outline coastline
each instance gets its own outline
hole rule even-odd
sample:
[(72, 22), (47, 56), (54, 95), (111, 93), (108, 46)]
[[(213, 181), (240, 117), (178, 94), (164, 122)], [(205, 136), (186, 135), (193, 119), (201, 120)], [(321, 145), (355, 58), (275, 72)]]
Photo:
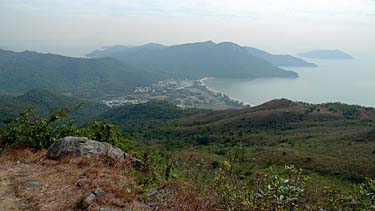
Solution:
[(239, 99), (237, 99), (222, 92), (221, 92), (209, 87), (205, 82), (207, 80), (211, 79), (215, 79), (215, 77), (205, 77), (203, 78), (202, 78), (198, 80), (197, 80), (200, 84), (200, 85), (204, 87), (208, 90), (216, 94), (218, 94), (226, 96), (231, 100), (241, 103), (244, 106), (251, 107), (255, 106), (247, 102), (243, 101)]

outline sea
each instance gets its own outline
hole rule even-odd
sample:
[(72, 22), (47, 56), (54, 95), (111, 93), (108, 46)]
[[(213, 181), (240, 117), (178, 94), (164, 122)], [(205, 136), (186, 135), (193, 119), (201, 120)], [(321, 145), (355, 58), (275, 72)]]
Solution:
[(284, 67), (280, 68), (297, 72), (300, 76), (294, 79), (288, 78), (270, 78), (248, 79), (224, 78), (206, 78), (202, 81), (209, 89), (222, 93), (251, 105), (259, 105), (271, 100), (285, 98), (295, 101), (312, 103), (316, 104), (330, 102), (338, 102), (366, 106), (371, 107), (375, 107), (375, 60), (371, 59), (361, 59), (357, 58), (352, 60), (308, 60), (318, 65), (318, 67), (298, 67), (298, 68)]

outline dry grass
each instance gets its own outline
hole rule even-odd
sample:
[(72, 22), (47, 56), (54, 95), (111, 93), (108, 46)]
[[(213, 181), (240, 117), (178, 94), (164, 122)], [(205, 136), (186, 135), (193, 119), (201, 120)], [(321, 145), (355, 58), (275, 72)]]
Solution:
[[(18, 149), (16, 150), (8, 150), (0, 159), (1, 176), (9, 178), (9, 184), (5, 187), (1, 187), (8, 192), (12, 192), (12, 196), (7, 198), (14, 199), (13, 207), (17, 205), (17, 210), (36, 210), (41, 211), (74, 210), (76, 206), (82, 198), (97, 188), (101, 188), (106, 194), (98, 199), (88, 210), (94, 210), (109, 207), (115, 210), (145, 211), (158, 210), (188, 211), (195, 210), (214, 211), (221, 210), (217, 207), (218, 203), (218, 198), (215, 193), (207, 192), (207, 189), (195, 186), (183, 181), (173, 182), (160, 189), (156, 199), (152, 201), (153, 207), (149, 206), (139, 201), (142, 194), (142, 189), (137, 185), (136, 178), (132, 175), (137, 175), (129, 165), (123, 164), (117, 164), (110, 160), (89, 158), (69, 158), (59, 161), (44, 160), (45, 151), (35, 153), (27, 149)], [(24, 187), (31, 181), (37, 181), (37, 184), (30, 187)], [(81, 187), (76, 184), (80, 181), (85, 181)]]
[(221, 210), (218, 206), (218, 198), (215, 192), (207, 192), (207, 189), (204, 190), (186, 182), (180, 181), (178, 182), (174, 182), (163, 188), (160, 192), (157, 197), (157, 202), (158, 200), (157, 206), (158, 210), (188, 211), (195, 210), (214, 211)]
[[(135, 180), (131, 175), (132, 168), (122, 165), (115, 165), (105, 160), (85, 158), (69, 158), (59, 162), (47, 160), (43, 160), (45, 152), (34, 153), (26, 149), (9, 150), (0, 159), (1, 175), (5, 177), (11, 178), (11, 184), (4, 188), (13, 189), (15, 197), (22, 202), (17, 206), (21, 210), (44, 210), (48, 211), (59, 210), (72, 210), (82, 198), (96, 188), (100, 188), (106, 192), (89, 210), (97, 210), (101, 207), (109, 207), (121, 210), (149, 210), (149, 207), (137, 201), (141, 191)], [(37, 181), (38, 184), (31, 187), (23, 187), (31, 181)], [(81, 187), (77, 187), (77, 181), (84, 180), (87, 184)]]
[(17, 161), (24, 163), (34, 163), (38, 161), (43, 159), (46, 153), (46, 150), (41, 150), (37, 152), (34, 152), (27, 148), (21, 148), (15, 147), (13, 148), (7, 149), (6, 152), (2, 155), (0, 155), (0, 162), (19, 162)]

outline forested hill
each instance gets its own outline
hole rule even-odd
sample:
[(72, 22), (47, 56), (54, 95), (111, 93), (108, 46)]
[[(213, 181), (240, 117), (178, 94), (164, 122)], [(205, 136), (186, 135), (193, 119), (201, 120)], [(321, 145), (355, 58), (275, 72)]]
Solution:
[[(170, 113), (169, 117), (176, 117), (158, 121), (158, 112), (150, 112), (146, 119), (146, 111), (155, 111), (160, 110), (165, 115), (164, 110), (169, 107), (160, 103), (153, 109), (154, 104), (129, 107), (109, 111), (106, 115), (101, 116), (101, 120), (110, 120), (123, 129), (125, 135), (134, 140), (142, 141), (149, 145), (156, 143), (171, 149), (181, 150), (195, 148), (207, 152), (211, 157), (222, 156), (232, 151), (234, 146), (240, 145), (246, 153), (244, 156), (247, 161), (243, 166), (259, 165), (265, 167), (270, 164), (284, 165), (291, 162), (304, 169), (324, 175), (328, 175), (358, 182), (368, 176), (375, 177), (375, 168), (371, 163), (375, 162), (374, 158), (375, 148), (375, 109), (338, 103), (330, 103), (317, 105), (302, 103), (282, 99), (272, 101), (256, 107), (239, 109), (230, 109), (218, 111), (189, 113), (189, 115), (175, 115)], [(152, 116), (157, 118), (152, 120)]]
[(155, 73), (144, 71), (141, 72), (137, 69), (110, 58), (91, 59), (81, 58), (74, 58), (51, 54), (45, 54), (27, 51), (23, 52), (17, 52), (0, 50), (0, 93), (19, 95), (33, 89), (46, 89), (58, 92), (86, 98), (95, 99), (115, 95), (123, 95), (131, 91), (137, 86), (145, 85), (152, 81), (158, 80), (163, 77)]
[(167, 74), (172, 77), (181, 79), (188, 78), (196, 79), (209, 76), (214, 77), (252, 78), (265, 77), (298, 77), (297, 73), (281, 69), (261, 58), (253, 56), (244, 48), (234, 43), (226, 42), (217, 44), (211, 41), (206, 42), (193, 43), (171, 46), (167, 47), (155, 44), (137, 47), (124, 47), (118, 46), (100, 51), (96, 51), (87, 55), (91, 57), (112, 57), (134, 66), (140, 69), (146, 69)]
[(36, 112), (42, 115), (47, 115), (49, 112), (64, 108), (69, 108), (72, 112), (69, 114), (70, 118), (75, 120), (79, 123), (84, 123), (106, 111), (110, 108), (102, 104), (97, 103), (83, 100), (77, 98), (65, 96), (60, 94), (45, 90), (32, 90), (20, 96), (8, 96), (6, 95), (0, 96), (0, 125), (7, 118), (12, 118), (18, 116), (22, 112), (28, 109), (32, 109)]

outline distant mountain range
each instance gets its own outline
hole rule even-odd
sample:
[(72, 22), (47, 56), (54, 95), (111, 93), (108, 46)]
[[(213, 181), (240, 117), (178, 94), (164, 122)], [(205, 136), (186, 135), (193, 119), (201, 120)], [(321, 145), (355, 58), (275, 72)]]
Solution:
[(297, 73), (283, 69), (277, 66), (314, 66), (314, 64), (308, 63), (300, 59), (287, 55), (275, 55), (253, 48), (240, 46), (230, 42), (216, 43), (210, 41), (204, 42), (167, 46), (153, 43), (141, 46), (116, 46), (95, 51), (89, 54), (89, 58), (75, 58), (52, 54), (45, 54), (31, 51), (17, 52), (0, 49), (0, 94), (20, 95), (34, 89), (43, 89), (91, 100), (97, 100), (130, 94), (138, 86), (146, 86), (158, 80), (175, 79), (198, 79), (206, 77), (252, 78), (269, 77), (285, 77), (294, 78), (299, 77)]
[(141, 46), (132, 47), (124, 46), (117, 46), (93, 52), (87, 55), (92, 58), (109, 57), (117, 59), (125, 63), (136, 67), (140, 69), (146, 69), (167, 74), (177, 79), (189, 78), (190, 79), (195, 79), (208, 76), (213, 77), (255, 78), (260, 77), (299, 77), (296, 73), (279, 68), (263, 59), (255, 56), (249, 53), (248, 49), (242, 47), (234, 43), (226, 42), (217, 44), (211, 41), (206, 42), (192, 43), (187, 44), (177, 45), (167, 47), (159, 44), (149, 44)]
[[(226, 43), (220, 43), (216, 45), (234, 45), (238, 47), (242, 47), (244, 49), (253, 56), (257, 57), (266, 61), (276, 66), (289, 67), (315, 67), (318, 65), (311, 63), (307, 62), (302, 59), (289, 55), (275, 55), (259, 49), (251, 47), (247, 47), (239, 46), (237, 44), (228, 42)], [(96, 50), (92, 52), (86, 56), (94, 58), (103, 57), (121, 57), (121, 54), (131, 54), (135, 53), (138, 54), (145, 51), (160, 51), (169, 47), (164, 45), (154, 43), (150, 43), (145, 45), (139, 46), (127, 46), (117, 45), (112, 47), (108, 47), (100, 50)], [(211, 41), (201, 43), (193, 43), (189, 45), (200, 44), (200, 45), (205, 44), (210, 45), (215, 44)], [(179, 47), (184, 46), (183, 44)], [(171, 47), (175, 46), (170, 46)]]
[(339, 50), (313, 50), (311, 51), (299, 54), (299, 56), (306, 58), (322, 59), (331, 60), (343, 60), (354, 59), (354, 57), (353, 57), (347, 53), (344, 52)]

